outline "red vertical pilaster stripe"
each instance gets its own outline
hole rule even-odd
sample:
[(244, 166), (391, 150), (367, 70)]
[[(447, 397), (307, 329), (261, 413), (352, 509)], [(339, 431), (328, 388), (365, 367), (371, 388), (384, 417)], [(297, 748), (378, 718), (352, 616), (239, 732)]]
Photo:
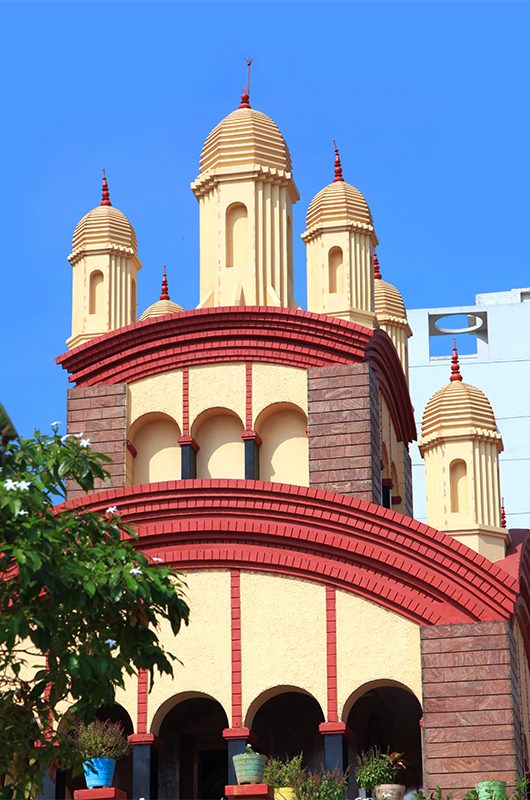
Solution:
[(136, 734), (145, 734), (147, 731), (147, 709), (148, 697), (147, 670), (141, 669), (138, 674), (138, 686), (137, 709), (137, 725)]
[(338, 718), (337, 683), (337, 645), (336, 622), (336, 592), (334, 588), (326, 586), (326, 638), (327, 672), (327, 722), (336, 722)]
[(246, 367), (246, 419), (245, 424), (246, 430), (251, 430), (252, 428), (252, 364), (247, 362)]
[(182, 434), (187, 436), (189, 433), (189, 369), (184, 367), (183, 372), (183, 382), (182, 386), (183, 390), (183, 427)]
[(232, 714), (231, 727), (236, 728), (242, 726), (242, 691), (241, 687), (242, 675), (241, 650), (241, 605), (240, 582), (240, 570), (232, 570), (230, 579), (231, 581), (230, 587), (231, 611), (231, 659), (232, 681)]

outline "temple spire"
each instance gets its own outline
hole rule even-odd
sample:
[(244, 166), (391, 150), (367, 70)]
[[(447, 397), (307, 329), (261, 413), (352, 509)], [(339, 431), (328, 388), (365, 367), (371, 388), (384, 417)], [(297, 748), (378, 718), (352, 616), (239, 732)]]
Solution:
[(103, 169), (102, 186), (102, 195), (101, 206), (111, 206), (112, 204), (110, 200), (110, 194), (107, 180), (105, 172), (105, 169)]
[(168, 283), (166, 271), (166, 265), (164, 265), (163, 271), (162, 284), (161, 289), (160, 300), (170, 300), (168, 289)]
[(335, 140), (333, 140), (334, 150), (335, 150), (334, 173), (334, 178), (333, 182), (344, 182), (340, 157), (338, 148), (336, 144)]
[(241, 102), (239, 108), (251, 108), (250, 103), (250, 70), (252, 62), (252, 58), (246, 58), (247, 70), (247, 85), (243, 88), (243, 92), (241, 96)]
[(504, 503), (504, 496), (501, 501), (500, 515), (501, 521), (501, 525), (502, 529), (507, 527), (506, 515)]
[(374, 249), (373, 257), (374, 279), (382, 279), (378, 258), (376, 251)]
[(460, 372), (458, 353), (456, 345), (456, 339), (453, 339), (453, 351), (451, 361), (451, 370), (450, 381), (463, 381), (462, 376)]

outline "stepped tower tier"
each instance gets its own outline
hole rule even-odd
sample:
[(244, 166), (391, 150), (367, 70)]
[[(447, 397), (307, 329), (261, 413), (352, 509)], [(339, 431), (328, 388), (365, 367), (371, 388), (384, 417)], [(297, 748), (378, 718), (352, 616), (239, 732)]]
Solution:
[(408, 339), (413, 335), (408, 322), (405, 306), (400, 292), (395, 286), (383, 279), (380, 271), (377, 253), (374, 251), (373, 257), (374, 273), (374, 306), (378, 325), (388, 333), (398, 353), (408, 383)]
[(205, 141), (200, 160), (200, 174), (191, 186), (200, 206), (200, 307), (256, 305), (295, 307), (293, 292), (292, 205), (300, 198), (293, 179), (290, 154), (286, 143), (276, 124), (266, 115), (250, 107), (249, 96), (245, 92), (242, 96), (240, 107), (227, 116), (214, 128)]
[(373, 328), (377, 326), (374, 310), (374, 286), (372, 262), (373, 249), (377, 243), (371, 212), (365, 199), (359, 190), (344, 181), (338, 148), (335, 148), (335, 171), (334, 180), (314, 197), (309, 206), (306, 219), (306, 229), (302, 236), (307, 248), (307, 267), (308, 309), (315, 312), (328, 314)]
[(450, 382), (431, 397), (425, 408), (422, 423), (422, 437), (419, 443), (420, 451), (425, 461), (428, 522), (495, 562), (504, 558), (506, 545), (509, 541), (509, 533), (501, 525), (498, 454), (503, 450), (502, 438), (498, 431), (494, 414), (489, 400), (481, 390), (464, 382), (460, 373), (456, 344), (453, 350)]
[(100, 205), (93, 209), (80, 220), (74, 232), (72, 253), (68, 257), (73, 269), (72, 334), (66, 344), (71, 348), (100, 335), (135, 322), (137, 317), (137, 272), (141, 268), (135, 231), (126, 216), (111, 204), (107, 179), (104, 173), (102, 183), (102, 199)]

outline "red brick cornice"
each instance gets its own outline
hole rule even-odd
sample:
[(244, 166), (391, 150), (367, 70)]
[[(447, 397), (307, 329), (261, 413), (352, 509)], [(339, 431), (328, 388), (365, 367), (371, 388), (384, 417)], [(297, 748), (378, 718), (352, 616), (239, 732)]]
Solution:
[(227, 361), (266, 361), (298, 367), (319, 366), (336, 363), (349, 363), (362, 360), (371, 331), (359, 325), (306, 311), (271, 307), (221, 307), (195, 310), (148, 319), (95, 338), (58, 357), (57, 362), (71, 373), (69, 380), (79, 385), (130, 382), (161, 372), (198, 364)]
[(391, 339), (385, 331), (378, 329), (373, 334), (368, 342), (366, 350), (366, 358), (375, 371), (381, 391), (387, 404), (398, 439), (408, 444), (417, 438), (413, 409), (404, 372)]
[(507, 619), (513, 610), (517, 594), (517, 582), (494, 564), (456, 540), (413, 519), (360, 499), (314, 489), (257, 481), (201, 479), (143, 485), (104, 491), (71, 501), (68, 506), (74, 509), (83, 506), (100, 511), (115, 504), (124, 519), (139, 531), (139, 545), (146, 554), (159, 557), (183, 570), (222, 568), (265, 571), (304, 578), (360, 595), (420, 624), (436, 624)]

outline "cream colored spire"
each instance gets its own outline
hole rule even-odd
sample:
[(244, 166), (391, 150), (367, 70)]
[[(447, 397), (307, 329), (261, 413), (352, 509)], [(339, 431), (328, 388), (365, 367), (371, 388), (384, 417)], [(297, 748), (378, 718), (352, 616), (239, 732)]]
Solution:
[(77, 225), (73, 237), (73, 249), (68, 258), (73, 268), (72, 333), (66, 344), (71, 348), (102, 334), (119, 328), (136, 321), (137, 273), (141, 266), (137, 253), (137, 241), (135, 231), (126, 216), (112, 205), (106, 177), (103, 172), (101, 204), (84, 216)]
[(406, 378), (408, 383), (408, 339), (413, 335), (408, 322), (406, 311), (402, 296), (397, 288), (383, 279), (380, 271), (377, 253), (374, 251), (373, 255), (374, 275), (374, 306), (377, 320), (379, 327), (386, 331), (392, 340), (400, 359)]
[(371, 327), (377, 326), (374, 310), (374, 286), (372, 262), (372, 253), (377, 241), (370, 210), (363, 195), (354, 187), (344, 181), (338, 150), (335, 145), (335, 174), (333, 182), (317, 193), (311, 202), (307, 214), (305, 231), (301, 236), (306, 244), (307, 264), (308, 310), (328, 314)]
[(291, 159), (287, 145), (275, 123), (266, 115), (251, 108), (248, 93), (243, 93), (239, 108), (223, 119), (207, 137), (201, 155), (199, 176), (191, 185), (200, 207), (200, 307), (251, 305), (296, 306), (293, 295), (292, 206), (300, 197), (292, 176)]
[(504, 558), (509, 533), (501, 526), (498, 454), (503, 450), (502, 438), (498, 432), (493, 411), (487, 398), (481, 390), (462, 381), (455, 344), (453, 351), (450, 382), (431, 397), (425, 408), (422, 423), (422, 437), (419, 443), (420, 451), (425, 461), (428, 521), (430, 525), (444, 531), (494, 561)]

